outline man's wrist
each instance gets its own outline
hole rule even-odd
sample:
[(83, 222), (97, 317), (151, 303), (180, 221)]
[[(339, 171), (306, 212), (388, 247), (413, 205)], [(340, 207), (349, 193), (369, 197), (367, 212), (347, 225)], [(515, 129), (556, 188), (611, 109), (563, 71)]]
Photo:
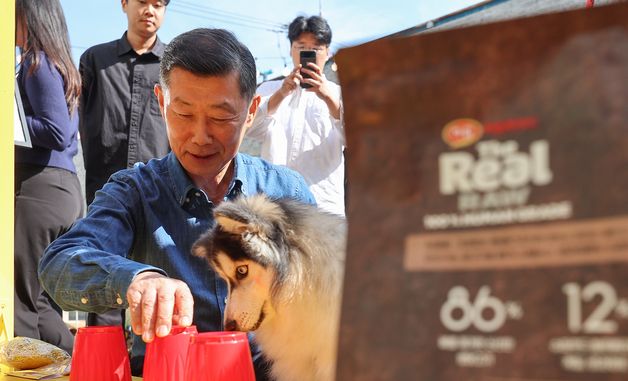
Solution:
[(159, 272), (151, 270), (146, 270), (136, 274), (132, 280), (132, 282), (136, 281), (140, 281), (145, 279), (154, 278), (167, 278), (167, 276)]
[(277, 97), (277, 101), (280, 102), (288, 96), (290, 92), (290, 90), (286, 90), (283, 86), (276, 91), (274, 95)]
[(332, 96), (328, 96), (323, 99), (323, 100), (327, 106), (331, 114), (337, 119), (339, 119), (340, 109), (340, 100), (335, 98)]

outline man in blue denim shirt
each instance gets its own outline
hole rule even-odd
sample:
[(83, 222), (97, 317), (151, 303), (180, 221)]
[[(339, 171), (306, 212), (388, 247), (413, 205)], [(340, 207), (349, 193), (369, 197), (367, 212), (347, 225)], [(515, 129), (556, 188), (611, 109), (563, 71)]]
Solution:
[[(315, 202), (302, 177), (295, 172), (237, 152), (246, 130), (251, 124), (260, 101), (255, 95), (256, 74), (253, 56), (232, 34), (223, 30), (197, 29), (176, 37), (166, 48), (160, 66), (160, 84), (155, 89), (166, 124), (172, 152), (163, 159), (137, 164), (134, 168), (117, 172), (97, 194), (85, 218), (77, 222), (72, 229), (49, 246), (40, 262), (39, 275), (43, 286), (59, 305), (68, 310), (84, 310), (99, 313), (115, 308), (129, 308), (133, 331), (146, 342), (167, 335), (173, 323), (185, 326), (194, 323), (200, 331), (221, 330), (227, 288), (221, 279), (210, 270), (206, 261), (191, 254), (191, 246), (200, 235), (213, 225), (212, 208), (224, 200), (261, 193), (274, 197), (289, 197), (308, 203)], [(134, 364), (142, 365), (143, 342), (136, 337), (133, 346)], [(265, 379), (257, 367), (258, 379)]]

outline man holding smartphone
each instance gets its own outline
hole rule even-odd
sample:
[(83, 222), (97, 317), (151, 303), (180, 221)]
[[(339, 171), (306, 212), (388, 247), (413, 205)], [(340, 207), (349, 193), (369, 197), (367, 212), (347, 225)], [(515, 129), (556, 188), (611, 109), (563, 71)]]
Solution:
[(261, 157), (273, 163), (284, 165), (301, 173), (306, 180), (319, 206), (326, 211), (343, 216), (345, 212), (344, 199), (344, 157), (343, 153), (345, 142), (340, 87), (324, 77), (323, 70), (325, 63), (329, 57), (329, 46), (331, 42), (332, 32), (326, 20), (318, 16), (305, 17), (300, 15), (289, 24), (288, 37), (291, 44), (291, 56), (295, 67), (285, 79), (265, 82), (259, 86), (257, 93), (263, 98), (253, 124), (247, 133), (247, 137), (262, 142)]

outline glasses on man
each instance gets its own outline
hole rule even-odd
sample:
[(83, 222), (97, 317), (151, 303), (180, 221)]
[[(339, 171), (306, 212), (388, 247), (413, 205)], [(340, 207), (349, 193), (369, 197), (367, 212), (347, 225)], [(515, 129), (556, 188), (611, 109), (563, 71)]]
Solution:
[(294, 48), (297, 52), (306, 51), (314, 51), (318, 54), (323, 54), (326, 48), (325, 46), (320, 46), (312, 47), (296, 45), (295, 44)]

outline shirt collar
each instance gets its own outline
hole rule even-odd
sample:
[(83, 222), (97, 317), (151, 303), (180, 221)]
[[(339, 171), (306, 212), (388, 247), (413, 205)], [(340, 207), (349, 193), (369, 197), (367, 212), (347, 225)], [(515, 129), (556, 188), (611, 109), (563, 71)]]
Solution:
[[(121, 56), (129, 52), (134, 50), (133, 49), (129, 42), (127, 38), (127, 32), (125, 31), (122, 37), (118, 40), (118, 44), (117, 49), (118, 56)], [(152, 54), (157, 57), (161, 58), (165, 49), (165, 44), (160, 40), (157, 35), (155, 43), (153, 47), (150, 51), (144, 54)]]
[(247, 186), (246, 178), (245, 173), (243, 162), (243, 156), (238, 153), (234, 159), (234, 177), (227, 193), (227, 197), (231, 198), (235, 198), (241, 194), (246, 196), (248, 194), (246, 190)]
[(189, 192), (197, 189), (185, 171), (174, 153), (170, 152), (168, 155), (167, 162), (168, 171), (173, 182), (172, 186), (175, 193), (175, 196), (180, 204), (181, 206), (186, 202), (186, 198)]
[[(200, 191), (199, 190), (189, 177), (182, 166), (174, 153), (170, 152), (167, 159), (167, 166), (171, 177), (176, 198), (182, 207), (186, 202), (190, 192)], [(234, 198), (241, 194), (247, 195), (245, 174), (242, 163), (242, 157), (238, 153), (234, 159), (234, 172), (235, 174), (229, 186), (227, 193), (227, 198)]]

